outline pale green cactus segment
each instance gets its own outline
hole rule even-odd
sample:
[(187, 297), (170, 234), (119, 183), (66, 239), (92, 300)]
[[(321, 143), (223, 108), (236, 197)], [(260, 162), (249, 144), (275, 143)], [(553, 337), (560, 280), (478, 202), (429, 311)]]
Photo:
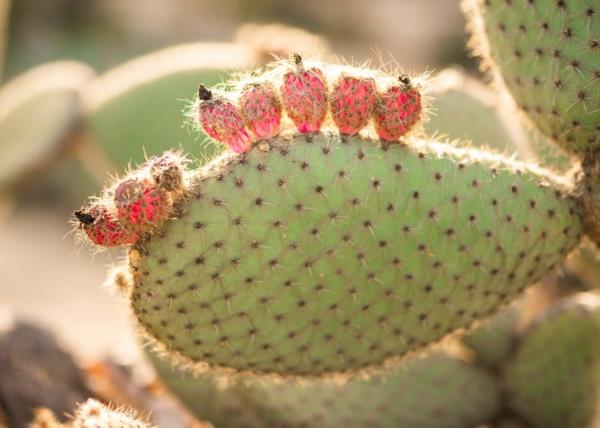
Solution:
[(216, 427), (223, 428), (258, 428), (263, 427), (264, 423), (256, 413), (255, 409), (248, 405), (242, 395), (244, 390), (250, 388), (241, 382), (230, 385), (221, 384), (209, 373), (196, 376), (176, 367), (169, 361), (159, 358), (153, 351), (148, 351), (146, 354), (152, 364), (159, 379), (193, 415), (212, 424)]
[(65, 152), (70, 142), (69, 137), (74, 131), (82, 116), (82, 109), (79, 92), (82, 86), (93, 77), (94, 73), (88, 66), (72, 61), (61, 61), (38, 66), (15, 78), (0, 89), (0, 193), (9, 191), (15, 186), (49, 166), (61, 153)]
[(480, 148), (489, 148), (501, 152), (506, 152), (517, 155), (519, 159), (529, 161), (533, 159), (533, 151), (526, 145), (525, 134), (506, 103), (495, 91), (457, 69), (447, 69), (432, 78), (429, 109), (431, 113), (423, 125), (428, 135), (440, 135), (452, 140), (466, 141), (472, 146)]
[(582, 153), (600, 149), (600, 7), (595, 0), (537, 0), (533, 1), (517, 0), (467, 0), (466, 4), (471, 13), (475, 36), (472, 42), (474, 50), (483, 56), (485, 62), (494, 69), (510, 91), (519, 106), (542, 132), (572, 152)]
[(286, 375), (313, 376), (366, 369), (422, 349), (453, 332), (491, 315), (562, 261), (581, 238), (580, 202), (568, 195), (570, 184), (540, 169), (494, 155), (421, 140), (386, 146), (359, 137), (341, 141), (338, 136), (317, 135), (309, 143), (302, 137), (275, 140), (267, 152), (256, 149), (245, 155), (227, 155), (206, 166), (199, 174), (197, 184), (189, 199), (181, 204), (179, 218), (170, 220), (156, 234), (140, 242), (129, 254), (135, 285), (131, 298), (132, 310), (145, 332), (190, 365)]
[(517, 351), (507, 365), (504, 376), (504, 386), (511, 406), (536, 427), (553, 428), (588, 427), (595, 414), (600, 383), (600, 300), (596, 295), (584, 294), (558, 303), (541, 315), (524, 335)]
[(90, 112), (90, 128), (92, 134), (115, 164), (122, 169), (131, 162), (139, 164), (144, 161), (144, 147), (146, 154), (157, 153), (181, 146), (192, 156), (202, 159), (210, 157), (220, 150), (216, 145), (206, 142), (204, 134), (192, 132), (192, 125), (181, 125), (181, 114), (189, 105), (189, 94), (196, 92), (199, 82), (209, 85), (216, 85), (228, 79), (231, 73), (237, 70), (247, 70), (255, 65), (254, 54), (250, 47), (228, 43), (198, 43), (172, 47), (134, 59), (100, 76), (86, 91), (86, 103)]
[(316, 380), (299, 383), (291, 381), (276, 383), (260, 381), (239, 382), (225, 388), (218, 388), (210, 376), (194, 377), (169, 367), (168, 363), (151, 357), (159, 375), (172, 392), (198, 416), (222, 428), (245, 427), (311, 427), (334, 428), (343, 426), (348, 428), (369, 426), (414, 428), (474, 426), (490, 421), (500, 409), (500, 396), (496, 383), (492, 376), (461, 360), (442, 353), (434, 353), (425, 357), (408, 362), (404, 367), (391, 370), (384, 375), (373, 377), (367, 380), (352, 380), (342, 384), (326, 380)]
[(461, 338), (463, 344), (475, 353), (475, 361), (479, 364), (489, 367), (497, 367), (509, 356), (514, 347), (517, 334), (517, 327), (521, 313), (520, 306), (517, 304), (507, 308), (490, 319), (485, 323), (470, 333)]

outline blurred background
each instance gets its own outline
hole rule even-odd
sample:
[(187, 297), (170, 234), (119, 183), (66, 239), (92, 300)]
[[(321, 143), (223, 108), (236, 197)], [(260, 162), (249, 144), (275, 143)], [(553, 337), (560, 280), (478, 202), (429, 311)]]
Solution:
[[(221, 42), (244, 44), (287, 43), (271, 32), (261, 36), (259, 24), (283, 24), (305, 30), (314, 35), (310, 43), (315, 47), (354, 61), (370, 60), (375, 66), (393, 59), (410, 71), (440, 70), (455, 64), (475, 75), (477, 66), (467, 53), (463, 18), (457, 0), (293, 0), (180, 0), (167, 2), (146, 0), (13, 0), (1, 0), (3, 62), (2, 82), (18, 81), (0, 89), (0, 170), (10, 169), (12, 160), (19, 158), (33, 159), (33, 154), (18, 155), (12, 137), (19, 133), (11, 128), (17, 122), (48, 144), (56, 144), (65, 137), (50, 139), (44, 120), (55, 123), (56, 104), (41, 113), (32, 108), (18, 112), (19, 121), (11, 118), (15, 95), (24, 92), (19, 87), (18, 76), (43, 63), (64, 59), (80, 61), (75, 78), (67, 77), (67, 71), (43, 69), (36, 78), (48, 82), (51, 76), (63, 78), (65, 87), (83, 80), (100, 99), (107, 94), (98, 82), (107, 71), (107, 79), (128, 78), (139, 72), (133, 67), (119, 73), (109, 71), (136, 57), (182, 43)], [(192, 131), (182, 126), (181, 110), (199, 82), (198, 74), (187, 75), (190, 87), (162, 85), (159, 93), (171, 104), (140, 93), (138, 100), (129, 89), (120, 104), (126, 113), (110, 106), (110, 100), (90, 101), (91, 118), (76, 117), (69, 125), (68, 151), (50, 165), (44, 160), (30, 166), (23, 160), (26, 173), (0, 190), (0, 303), (10, 306), (17, 314), (47, 326), (83, 358), (92, 358), (100, 353), (129, 354), (137, 350), (125, 308), (118, 305), (102, 286), (108, 266), (121, 258), (120, 252), (93, 253), (75, 242), (68, 219), (88, 194), (98, 192), (108, 173), (123, 168), (128, 154), (143, 156), (143, 147), (151, 154), (166, 147), (181, 145), (190, 150), (201, 144), (197, 137), (185, 138)], [(222, 80), (233, 66), (216, 64), (208, 79)], [(154, 117), (167, 117), (173, 128), (173, 135), (166, 133), (164, 127), (153, 129)], [(263, 53), (282, 52), (287, 48), (266, 46)], [(146, 144), (140, 136), (149, 141), (160, 136), (162, 146)], [(148, 63), (144, 72), (151, 76), (155, 71)], [(173, 81), (184, 82), (175, 72)], [(171, 61), (154, 63), (159, 68)], [(87, 86), (76, 87), (86, 94)], [(150, 104), (155, 111), (144, 110)]]

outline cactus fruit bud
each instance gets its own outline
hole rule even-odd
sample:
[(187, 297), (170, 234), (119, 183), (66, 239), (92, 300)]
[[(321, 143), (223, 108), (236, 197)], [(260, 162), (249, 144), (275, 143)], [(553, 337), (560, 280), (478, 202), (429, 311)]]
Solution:
[(250, 137), (244, 127), (244, 122), (240, 114), (232, 103), (222, 98), (215, 98), (210, 90), (207, 89), (204, 85), (200, 85), (198, 92), (200, 102), (198, 107), (199, 121), (204, 131), (212, 138), (226, 145), (232, 150), (237, 153), (244, 153), (250, 149), (252, 142)]
[(117, 211), (118, 218), (121, 223), (123, 228), (141, 234), (155, 227), (163, 222), (168, 216), (170, 208), (170, 203), (167, 192), (161, 189), (156, 187), (147, 179), (127, 178), (117, 184), (115, 188), (113, 201)]
[(335, 85), (330, 96), (330, 107), (333, 119), (341, 134), (350, 136), (355, 135), (363, 128), (367, 125), (376, 103), (376, 89), (375, 80), (370, 78), (362, 78), (342, 75)]
[(135, 232), (125, 230), (107, 208), (97, 203), (96, 203), (85, 209), (81, 209), (74, 212), (74, 216), (78, 223), (78, 227), (84, 231), (93, 243), (101, 246), (110, 247), (131, 244), (135, 242), (139, 239), (139, 235)]
[(319, 68), (313, 67), (309, 69), (305, 68), (301, 57), (297, 53), (294, 57), (295, 63), (295, 69), (285, 73), (283, 85), (281, 91), (284, 106), (288, 115), (294, 123), (300, 133), (314, 133), (319, 131), (324, 120), (327, 110), (327, 87), (323, 73)]
[(184, 167), (185, 161), (183, 157), (172, 152), (167, 152), (159, 157), (154, 158), (149, 161), (149, 171), (156, 186), (161, 189), (167, 192), (171, 192), (177, 195), (181, 194), (185, 190), (184, 175)]
[(391, 86), (385, 93), (380, 95), (380, 101), (376, 108), (375, 117), (375, 124), (376, 132), (382, 140), (389, 142), (394, 142), (407, 133), (420, 118), (422, 113), (420, 92), (412, 85), (410, 79), (406, 76), (399, 76), (400, 85)]
[(268, 140), (278, 135), (280, 127), (281, 117), (281, 104), (275, 89), (272, 85), (263, 83), (249, 84), (243, 89), (240, 99), (240, 109), (245, 125), (255, 137), (255, 140)]
[(510, 359), (505, 365), (504, 374), (504, 387), (510, 407), (516, 411), (535, 427), (560, 428), (576, 428), (598, 426), (591, 423), (595, 415), (600, 389), (600, 298), (593, 294), (582, 293), (571, 298), (564, 299), (540, 314), (523, 334), (519, 341), (519, 347)]

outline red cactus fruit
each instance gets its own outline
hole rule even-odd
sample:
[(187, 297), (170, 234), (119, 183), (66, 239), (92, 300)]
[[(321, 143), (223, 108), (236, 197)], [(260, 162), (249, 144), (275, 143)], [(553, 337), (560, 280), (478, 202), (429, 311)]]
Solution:
[(366, 126), (375, 106), (377, 98), (375, 80), (368, 78), (363, 78), (348, 76), (341, 76), (336, 83), (330, 97), (330, 106), (333, 119), (341, 134), (351, 136), (357, 134), (360, 130)]
[(79, 223), (79, 228), (83, 230), (94, 244), (107, 247), (111, 247), (136, 243), (139, 237), (137, 233), (125, 230), (116, 220), (106, 207), (99, 204), (94, 204), (88, 208), (75, 211), (74, 215)]
[(242, 153), (248, 151), (251, 147), (252, 140), (244, 127), (244, 121), (234, 105), (223, 98), (214, 98), (212, 92), (201, 84), (198, 92), (200, 101), (199, 110), (199, 122), (206, 133), (212, 138), (226, 145), (237, 153)]
[(114, 193), (114, 203), (117, 210), (118, 218), (124, 229), (141, 233), (145, 232), (162, 223), (168, 217), (171, 205), (167, 192), (160, 188), (153, 185), (148, 180), (144, 179), (128, 178), (119, 183), (116, 187)]
[(185, 160), (181, 156), (171, 152), (167, 152), (159, 157), (153, 158), (149, 161), (149, 171), (157, 187), (165, 191), (177, 194), (184, 191), (184, 168)]
[(301, 58), (297, 53), (295, 56), (295, 69), (286, 73), (283, 78), (284, 82), (281, 91), (284, 106), (288, 115), (294, 123), (300, 133), (309, 133), (318, 132), (324, 120), (327, 109), (327, 88), (323, 74), (321, 70), (315, 67), (309, 69), (305, 69)]
[(240, 109), (245, 125), (255, 137), (256, 140), (266, 140), (274, 137), (279, 133), (281, 117), (281, 104), (275, 90), (271, 84), (255, 84), (247, 85), (243, 90), (240, 99)]
[(421, 95), (417, 88), (413, 87), (407, 76), (400, 76), (400, 85), (390, 87), (385, 93), (380, 95), (380, 99), (375, 111), (375, 124), (376, 132), (382, 140), (390, 142), (396, 141), (402, 136), (406, 134), (421, 117)]

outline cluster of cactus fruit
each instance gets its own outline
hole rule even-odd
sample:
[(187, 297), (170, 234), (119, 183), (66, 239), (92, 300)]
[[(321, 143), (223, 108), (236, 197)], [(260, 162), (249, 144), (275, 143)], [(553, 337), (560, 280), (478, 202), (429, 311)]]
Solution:
[[(599, 12), (590, 1), (512, 0), (466, 1), (480, 52), (539, 130), (581, 159), (582, 167), (575, 179), (493, 153), (417, 137), (418, 124), (423, 120), (425, 83), (416, 78), (356, 67), (303, 60), (298, 54), (231, 84), (228, 91), (201, 85), (190, 114), (205, 134), (230, 149), (194, 171), (184, 156), (173, 151), (153, 158), (109, 187), (102, 196), (75, 213), (77, 225), (94, 244), (106, 247), (128, 245), (128, 263), (115, 275), (147, 340), (164, 354), (199, 374), (260, 377), (276, 375), (284, 384), (247, 387), (230, 394), (253, 409), (249, 420), (271, 419), (267, 426), (392, 426), (400, 421), (407, 426), (460, 426), (485, 422), (499, 407), (496, 391), (482, 401), (489, 410), (482, 416), (470, 407), (455, 414), (429, 409), (423, 418), (377, 417), (381, 406), (388, 406), (390, 397), (404, 392), (391, 365), (406, 364), (407, 358), (493, 315), (555, 269), (580, 244), (583, 234), (600, 243), (600, 93)], [(599, 333), (596, 310), (578, 301), (569, 306), (566, 324), (574, 306), (594, 320), (570, 345), (589, 348), (573, 368), (577, 381), (567, 403), (556, 404), (554, 414), (541, 410), (540, 391), (523, 383), (528, 376), (542, 376), (529, 362), (546, 358), (546, 368), (561, 361), (569, 345), (553, 343), (556, 354), (541, 355), (535, 337), (547, 337), (538, 326), (507, 363), (505, 386), (516, 410), (534, 426), (582, 426), (594, 417), (588, 403), (585, 411), (574, 411), (582, 393), (595, 397), (594, 386), (585, 380), (600, 357), (592, 338)], [(318, 419), (307, 417), (310, 407), (298, 408), (297, 396), (336, 397), (337, 391), (328, 378), (347, 380), (339, 405), (347, 415), (366, 389), (369, 396), (389, 388), (366, 414), (343, 419), (316, 404)], [(484, 389), (488, 378), (467, 368), (465, 382)], [(509, 352), (509, 339), (500, 358), (494, 350), (489, 359), (496, 366)], [(362, 373), (377, 373), (375, 380), (363, 383), (355, 378)], [(547, 91), (546, 71), (554, 78), (552, 94)], [(465, 367), (453, 359), (448, 365), (459, 372)], [(431, 357), (434, 365), (445, 367), (445, 358)], [(455, 405), (443, 395), (445, 410)], [(307, 381), (306, 390), (291, 381)], [(290, 396), (291, 405), (276, 402)]]
[(99, 246), (110, 247), (135, 243), (143, 235), (150, 232), (163, 223), (169, 217), (173, 206), (184, 194), (185, 185), (184, 166), (186, 162), (185, 158), (175, 152), (168, 152), (160, 156), (149, 160), (146, 165), (118, 181), (115, 185), (108, 189), (102, 197), (94, 201), (88, 206), (73, 213), (78, 225), (85, 233), (91, 242)]
[[(421, 94), (406, 75), (400, 76), (396, 85), (391, 85), (382, 93), (378, 92), (373, 72), (369, 73), (357, 68), (327, 66), (323, 64), (307, 67), (297, 53), (292, 63), (279, 64), (259, 80), (244, 84), (239, 99), (238, 106), (222, 97), (214, 97), (211, 91), (201, 85), (199, 91), (199, 121), (203, 129), (209, 136), (226, 145), (237, 154), (249, 151), (253, 144), (259, 141), (266, 141), (278, 136), (280, 132), (282, 109), (286, 112), (300, 134), (318, 133), (323, 125), (329, 107), (333, 121), (342, 136), (357, 136), (373, 116), (377, 133), (382, 141), (393, 142), (406, 134), (421, 117)], [(329, 94), (327, 76), (338, 74)], [(278, 83), (276, 76), (283, 76)]]

